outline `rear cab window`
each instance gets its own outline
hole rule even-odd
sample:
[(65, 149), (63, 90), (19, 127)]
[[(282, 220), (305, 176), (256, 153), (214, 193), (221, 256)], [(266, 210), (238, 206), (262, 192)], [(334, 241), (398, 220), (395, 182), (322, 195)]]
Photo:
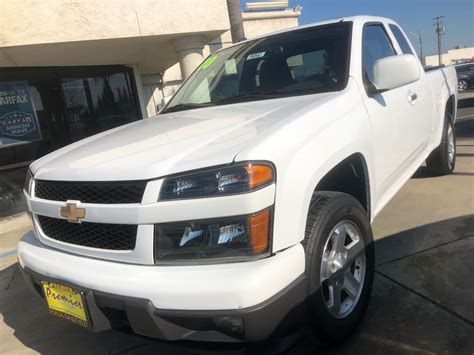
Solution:
[(405, 36), (401, 30), (398, 26), (393, 24), (389, 24), (389, 27), (393, 34), (401, 49), (403, 54), (410, 54), (414, 55), (414, 54), (410, 46), (408, 41)]

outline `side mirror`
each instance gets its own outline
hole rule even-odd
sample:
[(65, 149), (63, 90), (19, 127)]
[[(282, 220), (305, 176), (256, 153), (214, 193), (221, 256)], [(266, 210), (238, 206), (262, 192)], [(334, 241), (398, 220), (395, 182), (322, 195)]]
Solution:
[(405, 55), (396, 55), (380, 59), (375, 62), (373, 69), (373, 83), (377, 92), (380, 92), (397, 88), (414, 82), (420, 79), (421, 73), (420, 64), (415, 56), (407, 54)]

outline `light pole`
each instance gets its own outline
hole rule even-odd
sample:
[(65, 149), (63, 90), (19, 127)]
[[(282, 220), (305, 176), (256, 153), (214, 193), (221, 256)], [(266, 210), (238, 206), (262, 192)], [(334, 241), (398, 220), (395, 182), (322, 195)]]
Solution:
[(424, 65), (423, 55), (422, 38), (420, 30), (417, 30), (417, 32), (410, 32), (414, 37), (418, 38), (419, 42), (420, 60), (423, 65)]
[(438, 16), (433, 19), (436, 21), (434, 25), (436, 26), (436, 30), (438, 42), (438, 56), (439, 64), (441, 67), (442, 63), (442, 50), (441, 37), (445, 32), (444, 24), (443, 23), (443, 18), (446, 16)]

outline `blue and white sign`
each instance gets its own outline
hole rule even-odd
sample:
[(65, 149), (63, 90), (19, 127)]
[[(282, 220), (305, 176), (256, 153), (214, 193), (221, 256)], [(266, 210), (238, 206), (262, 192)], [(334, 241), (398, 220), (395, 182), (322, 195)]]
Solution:
[(41, 134), (35, 109), (29, 92), (28, 83), (26, 82), (8, 82), (0, 83), (0, 146), (5, 146), (29, 142), (41, 139)]

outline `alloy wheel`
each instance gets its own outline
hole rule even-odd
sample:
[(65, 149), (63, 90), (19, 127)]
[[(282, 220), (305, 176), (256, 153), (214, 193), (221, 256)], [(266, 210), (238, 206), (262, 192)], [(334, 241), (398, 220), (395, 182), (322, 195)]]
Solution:
[(463, 80), (459, 80), (461, 81), (458, 81), (458, 90), (460, 91), (464, 91), (468, 88), (468, 84), (467, 81)]
[(455, 156), (455, 149), (454, 132), (452, 126), (452, 124), (448, 124), (447, 133), (448, 137), (448, 163), (450, 168), (452, 168)]
[(366, 261), (364, 240), (360, 231), (356, 224), (350, 221), (345, 220), (338, 223), (331, 232), (325, 244), (321, 263), (320, 276), (322, 292), (324, 303), (327, 309), (332, 316), (339, 319), (347, 317), (353, 310), (357, 304), (363, 288), (364, 284), (366, 268)]

